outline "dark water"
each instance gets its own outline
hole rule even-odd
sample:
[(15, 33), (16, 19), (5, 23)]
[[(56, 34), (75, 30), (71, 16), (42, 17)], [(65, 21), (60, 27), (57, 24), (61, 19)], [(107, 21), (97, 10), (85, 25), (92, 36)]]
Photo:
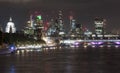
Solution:
[(4, 55), (0, 55), (0, 73), (120, 73), (120, 48), (85, 48), (73, 48), (65, 49), (67, 48), (63, 48), (61, 49), (50, 50), (40, 51), (33, 51), (21, 50), (16, 52), (18, 53), (14, 54)]

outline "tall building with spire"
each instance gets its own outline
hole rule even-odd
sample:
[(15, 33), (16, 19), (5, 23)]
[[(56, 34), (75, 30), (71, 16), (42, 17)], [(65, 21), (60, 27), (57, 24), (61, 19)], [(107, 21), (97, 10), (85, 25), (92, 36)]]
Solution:
[(16, 32), (16, 28), (14, 23), (12, 21), (12, 17), (10, 17), (9, 21), (6, 26), (5, 31), (7, 33), (15, 33)]

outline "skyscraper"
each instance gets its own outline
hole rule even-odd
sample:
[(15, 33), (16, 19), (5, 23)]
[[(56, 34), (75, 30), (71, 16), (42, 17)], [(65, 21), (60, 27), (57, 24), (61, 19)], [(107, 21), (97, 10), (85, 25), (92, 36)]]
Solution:
[(59, 11), (58, 18), (57, 22), (58, 21), (59, 33), (59, 35), (63, 35), (64, 33), (64, 27), (63, 20), (63, 16), (62, 11)]
[(104, 19), (102, 18), (95, 18), (94, 25), (95, 23), (95, 33), (98, 35), (104, 34)]
[(75, 31), (76, 27), (76, 23), (74, 18), (72, 17), (74, 16), (71, 16), (69, 17), (70, 21), (71, 31), (70, 29), (71, 32)]

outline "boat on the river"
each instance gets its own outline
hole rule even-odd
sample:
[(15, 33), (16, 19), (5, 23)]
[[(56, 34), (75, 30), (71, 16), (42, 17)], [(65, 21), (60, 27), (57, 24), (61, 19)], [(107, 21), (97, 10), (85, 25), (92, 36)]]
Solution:
[(3, 54), (8, 54), (15, 53), (16, 49), (17, 50), (15, 46), (15, 45), (12, 44), (10, 45), (5, 44), (1, 46), (0, 49), (0, 55)]

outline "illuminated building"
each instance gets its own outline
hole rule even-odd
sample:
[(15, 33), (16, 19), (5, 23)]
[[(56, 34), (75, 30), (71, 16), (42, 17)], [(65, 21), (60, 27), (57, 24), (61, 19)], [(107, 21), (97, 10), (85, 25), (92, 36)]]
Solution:
[(12, 18), (10, 16), (9, 22), (7, 24), (5, 31), (7, 33), (15, 33), (16, 31), (16, 29), (14, 23), (12, 22)]
[(49, 26), (50, 23), (48, 22), (47, 21), (44, 25), (44, 31), (46, 32), (48, 30)]
[(44, 30), (43, 27), (44, 29), (42, 17), (40, 13), (36, 12), (35, 12), (31, 14), (29, 19), (27, 23), (27, 25), (24, 30), (24, 33), (28, 35), (30, 37), (34, 38), (38, 40), (41, 39), (42, 35), (42, 31)]
[(76, 26), (75, 32), (76, 30), (75, 34), (76, 32), (76, 36), (81, 38), (83, 34), (83, 28), (82, 24), (78, 24), (74, 25)]
[(58, 17), (55, 19), (51, 19), (50, 24), (49, 22), (49, 27), (47, 31), (47, 35), (52, 36), (57, 36), (55, 37), (59, 36), (63, 36), (65, 34), (64, 31), (63, 20), (63, 16), (62, 11), (59, 11)]
[(28, 35), (34, 35), (34, 29), (30, 27), (26, 27), (24, 30), (24, 33)]
[(33, 15), (30, 15), (30, 19), (31, 20), (27, 21), (27, 25), (24, 30), (24, 33), (30, 36), (34, 35), (34, 29), (33, 22), (33, 18), (32, 20)]
[(95, 32), (97, 35), (100, 34), (104, 34), (104, 19), (100, 18), (95, 18), (95, 22), (94, 20), (95, 26)]
[(41, 39), (44, 28), (43, 23), (42, 17), (39, 13), (38, 16), (37, 14), (34, 20), (34, 25), (35, 31), (34, 29), (34, 34), (38, 40)]
[(64, 29), (63, 20), (63, 16), (62, 11), (59, 11), (58, 18), (59, 19), (55, 22), (58, 22), (58, 27), (57, 25), (58, 29), (57, 29), (59, 33), (59, 35), (64, 35)]
[(71, 31), (71, 32), (75, 31), (76, 27), (75, 19), (73, 19), (73, 16), (70, 16), (69, 19), (70, 19)]
[(88, 29), (84, 32), (85, 37), (90, 37), (92, 35), (92, 31), (91, 33)]
[(60, 31), (64, 30), (63, 29), (63, 17), (62, 19), (63, 16), (62, 11), (59, 11), (58, 22), (58, 23), (60, 27)]
[(33, 29), (33, 15), (30, 15), (29, 27), (32, 27)]
[(49, 36), (53, 36), (56, 31), (55, 24), (54, 20), (52, 18), (49, 24), (49, 27), (47, 31), (47, 35)]
[(70, 34), (73, 38), (73, 36), (76, 37), (81, 38), (82, 34), (83, 34), (82, 25), (81, 24), (77, 24), (75, 18), (74, 20), (73, 16), (71, 16), (69, 17), (71, 29), (70, 30)]

